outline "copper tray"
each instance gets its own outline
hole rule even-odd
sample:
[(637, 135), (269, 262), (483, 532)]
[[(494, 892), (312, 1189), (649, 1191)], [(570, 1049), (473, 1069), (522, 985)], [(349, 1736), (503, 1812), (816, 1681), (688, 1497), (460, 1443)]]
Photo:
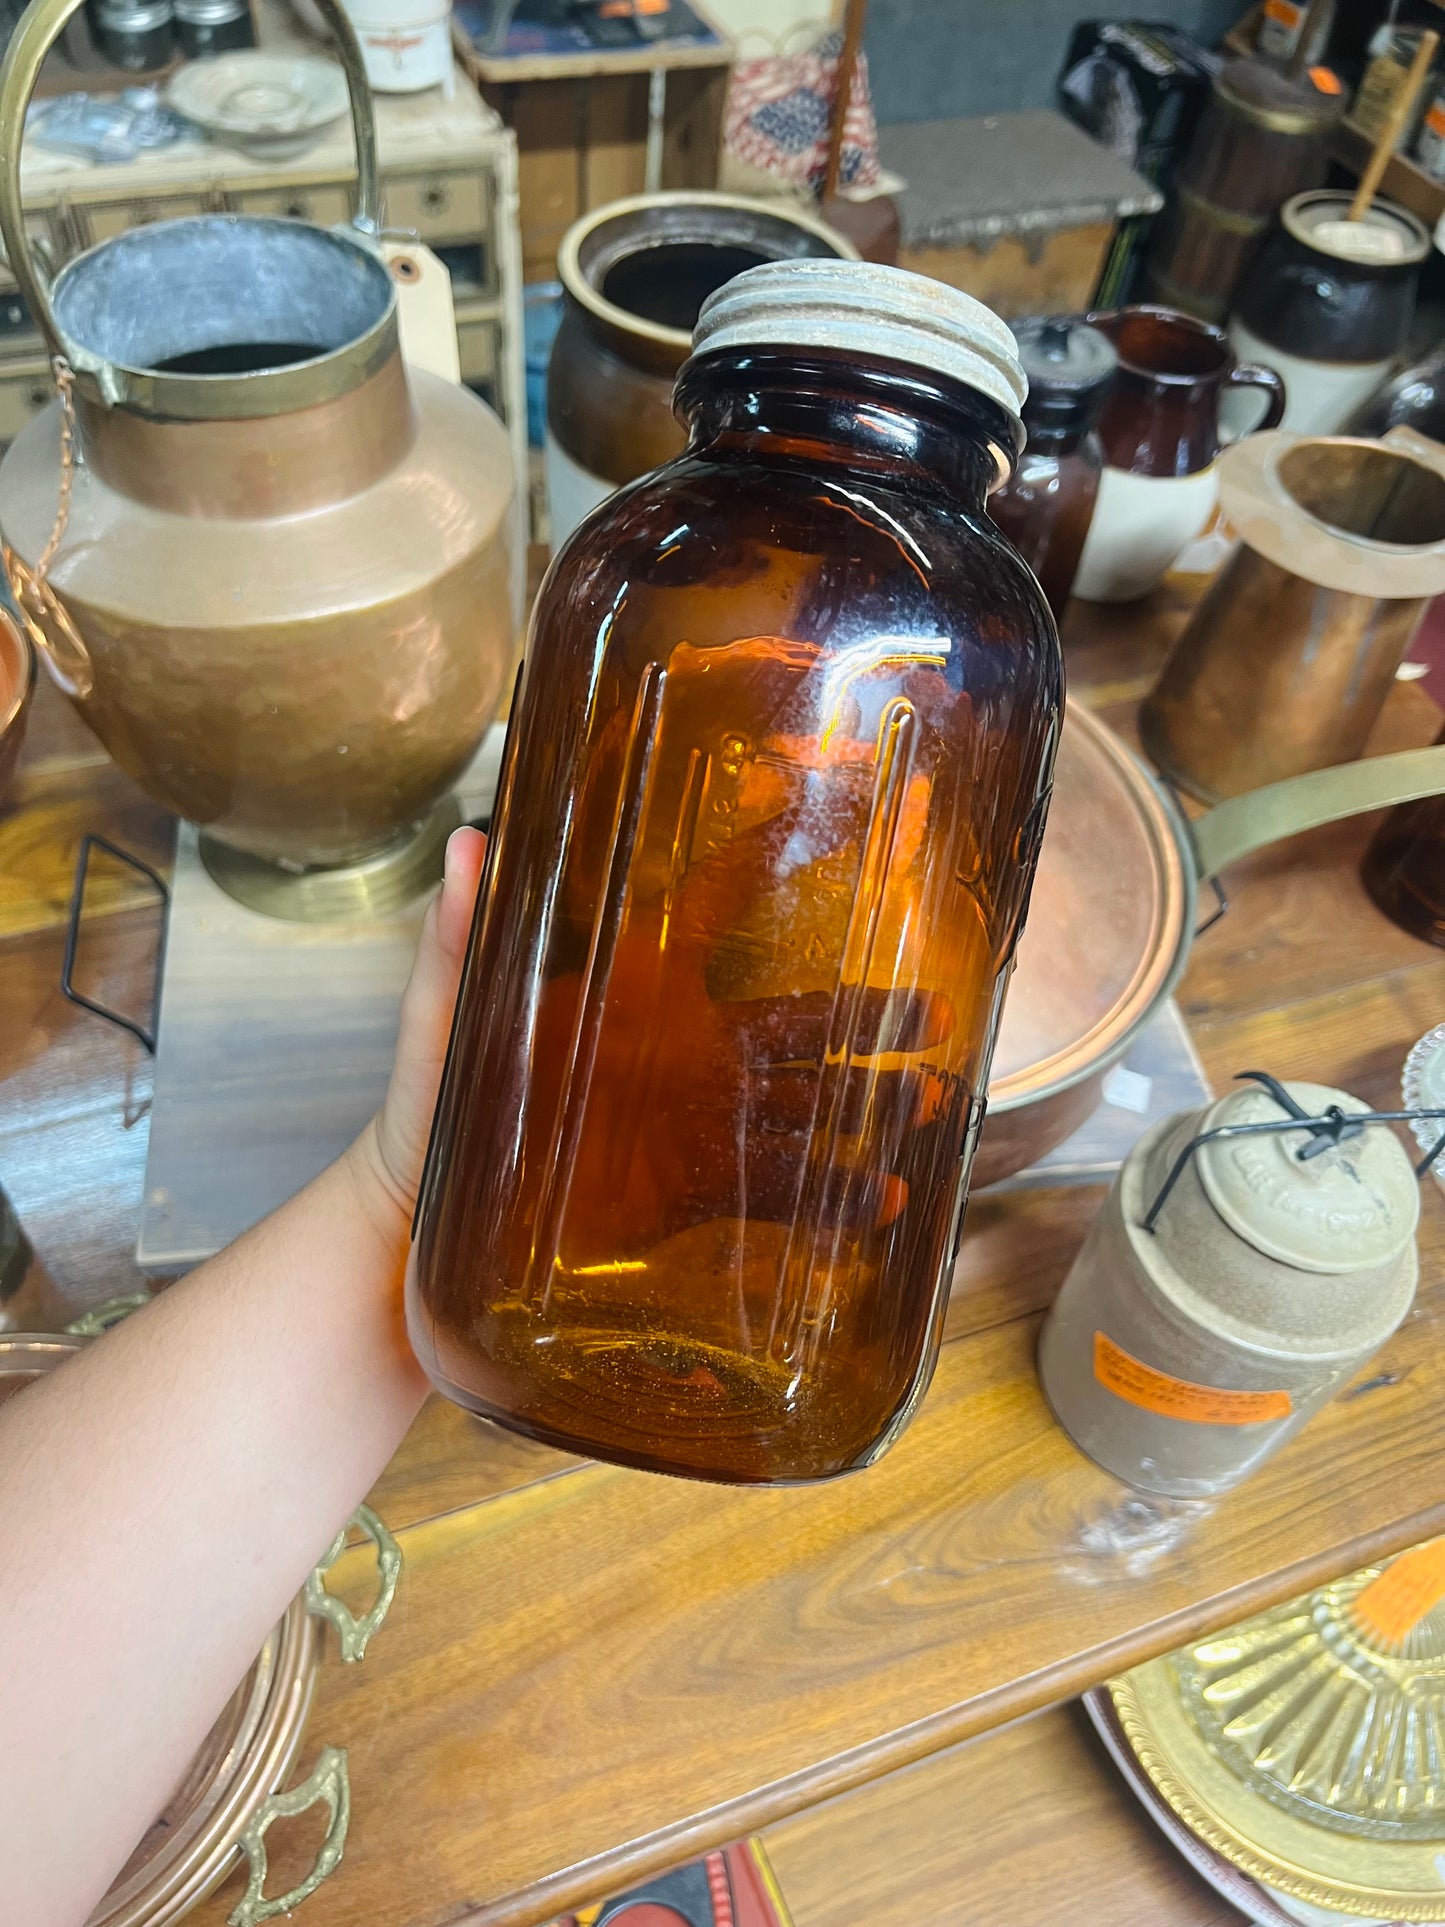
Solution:
[(1401, 798), (1445, 792), (1445, 745), (1380, 757), (1296, 777), (1229, 800), (1191, 821), (1118, 736), (1089, 712), (1070, 700), (1060, 742), (1051, 807), (1030, 909), (1006, 1003), (990, 1084), (989, 1111), (975, 1166), (975, 1185), (986, 1185), (1024, 1168), (1071, 1134), (1099, 1103), (1103, 1078), (1158, 1010), (1183, 973), (1193, 940), (1198, 884), (1248, 852), (1308, 828)]

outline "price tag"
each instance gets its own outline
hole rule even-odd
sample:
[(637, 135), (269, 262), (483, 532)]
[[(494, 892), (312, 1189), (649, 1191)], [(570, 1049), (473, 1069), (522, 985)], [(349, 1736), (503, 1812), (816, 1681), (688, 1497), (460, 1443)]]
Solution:
[(383, 242), (383, 253), (396, 285), (401, 352), (405, 363), (457, 384), (462, 381), (451, 278), (444, 264), (422, 242)]
[(1363, 1627), (1386, 1645), (1396, 1645), (1403, 1640), (1420, 1620), (1445, 1598), (1445, 1539), (1438, 1539), (1404, 1553), (1359, 1593), (1353, 1604), (1353, 1614)]
[(1223, 1425), (1245, 1425), (1289, 1418), (1293, 1406), (1289, 1394), (1282, 1390), (1252, 1391), (1209, 1387), (1179, 1379), (1131, 1356), (1100, 1330), (1094, 1333), (1094, 1373), (1098, 1383), (1121, 1399), (1160, 1416), (1199, 1423)]

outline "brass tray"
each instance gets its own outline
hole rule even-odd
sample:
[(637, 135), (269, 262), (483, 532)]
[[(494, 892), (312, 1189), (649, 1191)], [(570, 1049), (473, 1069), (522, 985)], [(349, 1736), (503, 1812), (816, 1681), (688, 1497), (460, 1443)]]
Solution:
[[(324, 1577), (347, 1541), (344, 1529), (271, 1634), (176, 1788), (85, 1927), (169, 1927), (219, 1886), (244, 1856), (248, 1863), (247, 1888), (228, 1918), (234, 1927), (251, 1927), (289, 1912), (320, 1885), (342, 1860), (350, 1808), (346, 1750), (326, 1745), (303, 1785), (283, 1793), (301, 1746), (328, 1620), (336, 1630), (343, 1660), (357, 1661), (392, 1603), (400, 1568), (400, 1550), (377, 1516), (363, 1506), (353, 1522), (376, 1542), (379, 1572), (378, 1597), (359, 1619), (325, 1589)], [(66, 1334), (0, 1334), (0, 1404), (61, 1364), (107, 1326), (146, 1300), (143, 1293), (102, 1306)], [(320, 1802), (328, 1809), (327, 1833), (310, 1875), (286, 1895), (267, 1898), (265, 1832), (277, 1818), (293, 1816)]]
[(1414, 1922), (1445, 1922), (1445, 1603), (1434, 1605), (1393, 1643), (1378, 1636), (1355, 1612), (1355, 1602), (1381, 1571), (1370, 1567), (1216, 1636), (1133, 1670), (1107, 1688), (1123, 1734), (1145, 1774), (1173, 1813), (1228, 1862), (1287, 1897), (1342, 1914)]

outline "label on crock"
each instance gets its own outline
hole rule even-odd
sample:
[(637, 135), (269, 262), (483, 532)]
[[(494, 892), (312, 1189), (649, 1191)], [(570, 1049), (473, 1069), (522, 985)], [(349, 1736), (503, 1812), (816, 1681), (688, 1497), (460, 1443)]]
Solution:
[(1445, 1598), (1445, 1539), (1438, 1539), (1403, 1554), (1359, 1593), (1353, 1603), (1353, 1614), (1363, 1628), (1386, 1645), (1396, 1645), (1409, 1634), (1422, 1618)]
[(545, 470), (551, 547), (554, 555), (566, 538), (588, 514), (616, 490), (617, 485), (588, 471), (572, 459), (548, 429), (545, 443)]
[(1140, 1408), (1160, 1416), (1199, 1423), (1234, 1426), (1281, 1420), (1290, 1416), (1293, 1404), (1286, 1391), (1248, 1391), (1213, 1388), (1176, 1378), (1131, 1356), (1100, 1330), (1094, 1333), (1094, 1375), (1099, 1384), (1116, 1396)]

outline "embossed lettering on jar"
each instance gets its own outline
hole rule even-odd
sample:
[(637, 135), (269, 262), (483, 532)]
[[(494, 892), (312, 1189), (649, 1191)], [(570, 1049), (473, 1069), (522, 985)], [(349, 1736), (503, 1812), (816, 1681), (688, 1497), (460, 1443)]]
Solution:
[(985, 492), (1017, 454), (1023, 382), (1008, 330), (976, 302), (938, 284), (872, 265), (807, 261), (751, 269), (710, 300), (677, 391), (688, 451), (594, 512), (559, 555), (536, 608), (423, 1199), (407, 1310), (412, 1340), (437, 1385), (472, 1409), (546, 1441), (652, 1469), (747, 1483), (820, 1478), (871, 1462), (899, 1432), (930, 1376), (1002, 994), (1042, 834), (1062, 692), (1057, 637), (1037, 585), (985, 515)]

